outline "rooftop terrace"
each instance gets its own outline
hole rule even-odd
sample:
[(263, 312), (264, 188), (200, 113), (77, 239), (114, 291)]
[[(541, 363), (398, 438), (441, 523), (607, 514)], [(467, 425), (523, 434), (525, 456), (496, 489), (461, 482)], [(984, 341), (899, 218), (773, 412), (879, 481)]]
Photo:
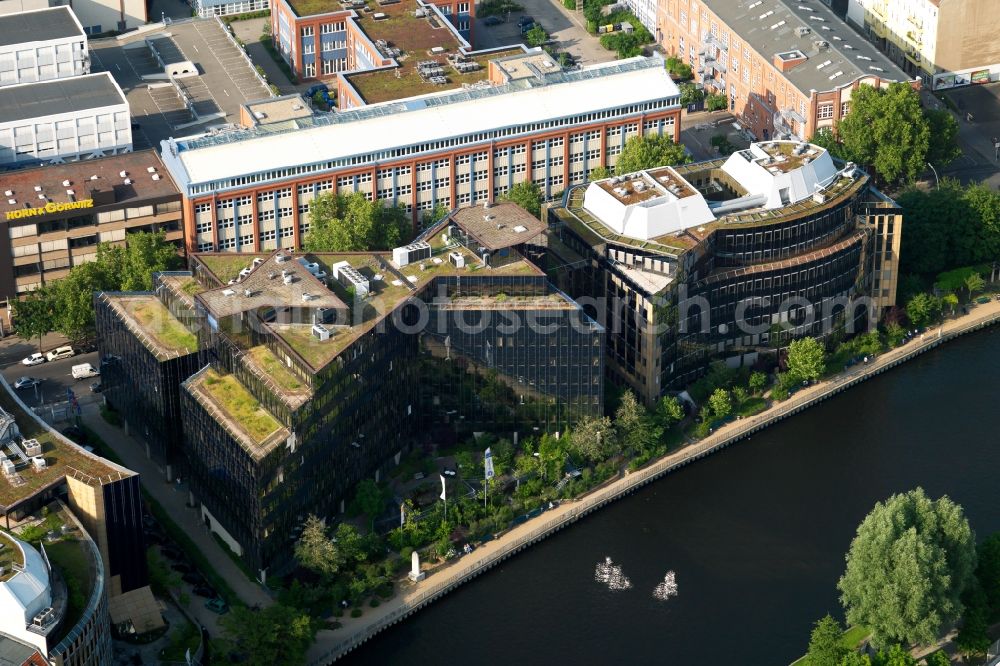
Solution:
[(197, 338), (153, 295), (106, 294), (102, 296), (122, 318), (149, 350), (162, 360), (171, 357), (184, 355), (196, 352), (198, 348)]
[(346, 11), (342, 3), (337, 0), (288, 0), (288, 3), (297, 16), (302, 17), (331, 13), (335, 12)]
[(0, 532), (0, 573), (0, 582), (3, 582), (11, 578), (16, 573), (13, 566), (24, 567), (24, 557), (19, 545), (5, 533)]

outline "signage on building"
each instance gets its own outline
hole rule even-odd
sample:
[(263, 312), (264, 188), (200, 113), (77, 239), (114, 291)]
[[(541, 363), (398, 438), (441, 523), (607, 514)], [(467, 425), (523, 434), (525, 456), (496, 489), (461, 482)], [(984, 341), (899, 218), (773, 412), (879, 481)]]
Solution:
[(6, 212), (6, 219), (7, 221), (52, 214), (72, 210), (93, 208), (93, 199), (86, 199), (84, 200), (69, 202), (50, 202), (40, 207), (20, 209)]
[(973, 84), (984, 84), (990, 82), (990, 70), (988, 69), (981, 70), (975, 71), (970, 74), (970, 79)]

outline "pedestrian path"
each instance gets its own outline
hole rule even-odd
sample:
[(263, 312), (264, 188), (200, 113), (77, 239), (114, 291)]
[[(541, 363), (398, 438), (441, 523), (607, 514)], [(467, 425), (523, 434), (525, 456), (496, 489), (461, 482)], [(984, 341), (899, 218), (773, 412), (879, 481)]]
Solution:
[(789, 399), (754, 417), (730, 422), (702, 440), (665, 457), (645, 468), (607, 484), (576, 501), (566, 502), (534, 519), (512, 529), (499, 538), (484, 544), (471, 554), (432, 572), (421, 583), (401, 582), (396, 596), (373, 609), (366, 608), (361, 618), (341, 618), (341, 629), (320, 631), (308, 655), (308, 663), (315, 666), (328, 664), (386, 629), (526, 547), (568, 526), (582, 517), (689, 463), (722, 449), (770, 425), (963, 334), (1000, 321), (1000, 301), (991, 302), (976, 306), (970, 314), (948, 321), (940, 327), (928, 331), (908, 344), (885, 353), (870, 363), (854, 367), (846, 372), (798, 391)]

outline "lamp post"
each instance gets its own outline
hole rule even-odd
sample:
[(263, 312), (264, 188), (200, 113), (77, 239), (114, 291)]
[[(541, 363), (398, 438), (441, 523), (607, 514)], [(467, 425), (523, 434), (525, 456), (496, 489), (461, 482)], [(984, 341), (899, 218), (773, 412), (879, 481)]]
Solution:
[(931, 169), (935, 176), (936, 189), (939, 189), (939, 179), (938, 174), (936, 170), (930, 162), (927, 162), (927, 164)]

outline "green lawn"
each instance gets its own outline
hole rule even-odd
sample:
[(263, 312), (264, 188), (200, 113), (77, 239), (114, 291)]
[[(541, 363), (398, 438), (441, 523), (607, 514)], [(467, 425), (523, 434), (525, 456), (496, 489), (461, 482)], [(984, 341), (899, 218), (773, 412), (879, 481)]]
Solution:
[(743, 417), (751, 416), (759, 413), (763, 411), (767, 408), (767, 403), (765, 399), (760, 397), (751, 397), (744, 401), (742, 405), (736, 410), (736, 414)]
[(242, 269), (251, 266), (254, 258), (264, 256), (253, 254), (226, 254), (224, 255), (198, 255), (198, 259), (220, 280), (225, 283), (237, 277)]
[(198, 350), (197, 337), (175, 318), (159, 300), (150, 297), (142, 299), (122, 299), (122, 305), (142, 326), (144, 330), (151, 334), (163, 347), (182, 353), (193, 353)]
[(282, 388), (289, 391), (296, 391), (307, 388), (300, 379), (293, 374), (266, 346), (260, 345), (249, 350), (249, 354), (257, 365), (274, 381)]
[(76, 625), (86, 606), (92, 592), (94, 576), (91, 572), (89, 556), (85, 551), (85, 543), (72, 539), (64, 539), (61, 541), (45, 545), (45, 550), (51, 564), (60, 571), (67, 585), (68, 595), (67, 612), (63, 627), (72, 627)]
[(280, 427), (278, 421), (269, 413), (261, 407), (259, 403), (233, 375), (220, 375), (214, 370), (208, 370), (205, 375), (202, 384), (205, 390), (255, 442), (260, 443)]

